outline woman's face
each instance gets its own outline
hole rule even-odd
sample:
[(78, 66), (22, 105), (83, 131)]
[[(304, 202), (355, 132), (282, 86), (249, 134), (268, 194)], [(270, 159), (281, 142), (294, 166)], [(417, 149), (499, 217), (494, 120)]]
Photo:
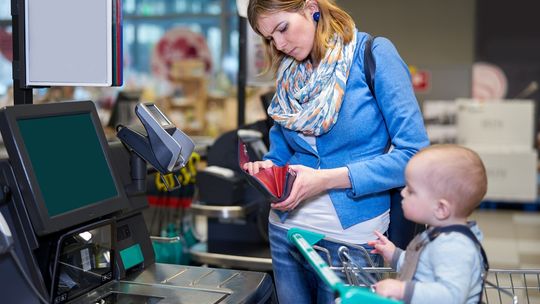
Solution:
[(315, 21), (309, 16), (310, 12), (307, 8), (298, 12), (290, 12), (282, 11), (271, 14), (261, 15), (258, 21), (258, 29), (265, 39), (269, 39), (276, 49), (289, 56), (294, 57), (297, 61), (302, 61), (310, 55), (313, 49), (316, 26)]

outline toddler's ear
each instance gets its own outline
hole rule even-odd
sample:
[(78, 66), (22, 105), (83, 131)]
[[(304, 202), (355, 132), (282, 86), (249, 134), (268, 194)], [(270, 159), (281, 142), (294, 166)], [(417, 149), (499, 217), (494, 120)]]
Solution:
[(451, 205), (449, 201), (445, 199), (440, 199), (437, 201), (437, 205), (435, 211), (435, 217), (440, 221), (445, 220), (450, 217), (451, 213)]

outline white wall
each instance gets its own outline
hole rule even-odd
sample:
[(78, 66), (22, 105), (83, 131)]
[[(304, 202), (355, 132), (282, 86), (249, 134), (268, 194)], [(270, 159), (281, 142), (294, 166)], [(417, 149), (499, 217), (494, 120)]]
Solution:
[(409, 62), (427, 64), (457, 64), (472, 63), (474, 58), (474, 37), (475, 5), (476, 1), (472, 0), (380, 0), (376, 1), (360, 0), (339, 0), (338, 5), (346, 10), (355, 20), (359, 29), (377, 35), (389, 37), (398, 47), (402, 56)]

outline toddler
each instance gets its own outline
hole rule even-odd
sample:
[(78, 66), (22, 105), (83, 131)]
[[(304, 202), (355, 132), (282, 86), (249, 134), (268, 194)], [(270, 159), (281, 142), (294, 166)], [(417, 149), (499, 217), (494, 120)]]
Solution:
[(406, 218), (415, 222), (427, 225), (428, 229), (415, 237), (407, 247), (406, 251), (398, 248), (383, 235), (375, 230), (378, 240), (368, 243), (375, 248), (371, 253), (379, 253), (398, 273), (398, 278), (382, 280), (374, 286), (376, 292), (381, 295), (411, 303), (478, 303), (481, 299), (483, 284), (483, 277), (488, 267), (487, 260), (479, 241), (482, 237), (480, 230), (474, 222), (467, 222), (467, 218), (480, 203), (487, 190), (487, 180), (485, 168), (479, 156), (472, 150), (456, 145), (434, 145), (422, 150), (409, 161), (405, 172), (406, 186), (401, 193), (403, 197), (402, 206)]

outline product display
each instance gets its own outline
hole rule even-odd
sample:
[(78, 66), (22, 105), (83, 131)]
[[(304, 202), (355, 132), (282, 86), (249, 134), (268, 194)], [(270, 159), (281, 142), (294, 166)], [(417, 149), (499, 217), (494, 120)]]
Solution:
[(296, 177), (295, 172), (289, 169), (288, 165), (282, 166), (273, 166), (269, 168), (260, 169), (258, 173), (252, 175), (243, 169), (243, 165), (248, 162), (250, 162), (246, 145), (239, 139), (238, 146), (238, 155), (240, 167), (245, 174), (246, 178), (249, 183), (263, 194), (266, 198), (272, 202), (279, 202), (285, 200), (289, 195), (294, 181)]

